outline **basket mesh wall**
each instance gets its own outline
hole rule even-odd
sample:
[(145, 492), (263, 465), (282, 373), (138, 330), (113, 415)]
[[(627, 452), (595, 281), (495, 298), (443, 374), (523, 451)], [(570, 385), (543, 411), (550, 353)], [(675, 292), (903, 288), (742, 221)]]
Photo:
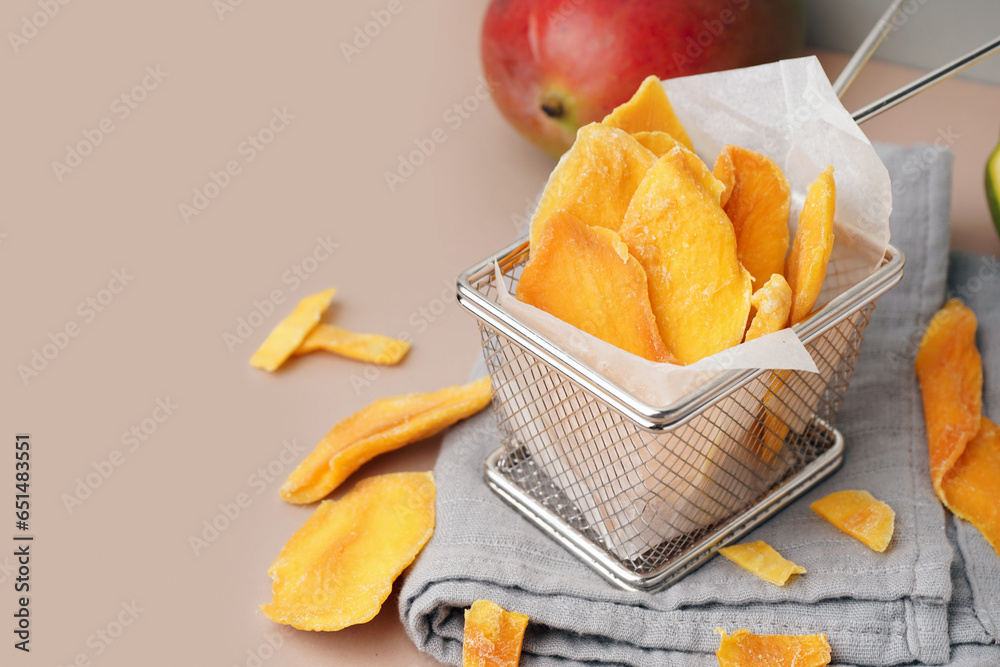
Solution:
[[(821, 372), (767, 371), (756, 376), (677, 426), (666, 430), (646, 430), (485, 323), (480, 322), (483, 350), (492, 381), (497, 425), (504, 452), (500, 470), (525, 494), (560, 517), (568, 530), (583, 536), (623, 567), (639, 575), (654, 574), (698, 546), (704, 538), (746, 512), (834, 445), (832, 430), (857, 360), (863, 333), (876, 304), (870, 301), (806, 345)], [(523, 251), (504, 258), (500, 265), (506, 279), (515, 285), (527, 253)], [(473, 286), (483, 295), (495, 300), (495, 286), (487, 276)]]

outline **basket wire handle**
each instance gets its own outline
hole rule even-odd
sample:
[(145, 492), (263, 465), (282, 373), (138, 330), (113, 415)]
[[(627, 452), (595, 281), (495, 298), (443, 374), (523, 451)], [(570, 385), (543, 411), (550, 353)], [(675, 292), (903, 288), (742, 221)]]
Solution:
[(953, 61), (921, 77), (856, 111), (852, 115), (855, 122), (859, 124), (870, 119), (925, 90), (935, 84), (1000, 51), (1000, 35), (982, 46)]
[(840, 99), (851, 84), (861, 69), (867, 62), (892, 28), (906, 0), (894, 0), (885, 12), (875, 24), (839, 75), (833, 85), (834, 92)]

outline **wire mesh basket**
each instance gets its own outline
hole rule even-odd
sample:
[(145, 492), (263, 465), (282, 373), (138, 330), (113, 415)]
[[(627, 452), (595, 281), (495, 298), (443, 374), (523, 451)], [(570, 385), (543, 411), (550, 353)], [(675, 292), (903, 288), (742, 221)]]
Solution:
[(516, 243), (469, 269), (458, 280), (458, 301), (477, 318), (493, 392), (493, 402), (501, 446), (485, 462), (489, 486), (530, 520), (614, 584), (627, 589), (654, 590), (665, 587), (710, 558), (718, 548), (738, 539), (835, 469), (843, 458), (843, 440), (834, 425), (858, 357), (863, 334), (879, 297), (901, 280), (904, 257), (890, 245), (879, 269), (856, 281), (857, 265), (832, 257), (818, 311), (794, 329), (819, 368), (819, 373), (784, 370), (722, 371), (672, 405), (649, 406), (499, 307), (493, 273), (497, 264), (512, 295), (528, 255), (528, 242)]

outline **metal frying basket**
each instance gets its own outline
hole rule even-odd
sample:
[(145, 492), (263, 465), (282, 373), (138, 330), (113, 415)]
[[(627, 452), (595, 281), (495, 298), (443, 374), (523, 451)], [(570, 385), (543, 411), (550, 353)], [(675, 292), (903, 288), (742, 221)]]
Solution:
[(513, 294), (528, 253), (528, 242), (516, 243), (469, 269), (458, 280), (458, 301), (477, 318), (493, 392), (493, 402), (501, 445), (486, 461), (486, 477), (491, 488), (530, 520), (613, 583), (626, 589), (653, 590), (665, 587), (706, 561), (718, 548), (735, 541), (837, 468), (842, 460), (843, 440), (834, 425), (857, 360), (864, 331), (879, 297), (901, 280), (904, 257), (890, 245), (878, 269), (856, 282), (857, 267), (834, 256), (828, 268), (821, 309), (794, 329), (820, 369), (818, 374), (784, 370), (725, 370), (674, 404), (662, 407), (646, 404), (499, 307), (493, 273), (496, 262)]

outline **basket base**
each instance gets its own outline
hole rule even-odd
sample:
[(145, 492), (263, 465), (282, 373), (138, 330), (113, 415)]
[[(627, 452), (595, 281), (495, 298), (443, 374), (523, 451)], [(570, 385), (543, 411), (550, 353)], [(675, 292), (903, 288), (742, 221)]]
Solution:
[[(796, 473), (775, 487), (749, 509), (699, 533), (697, 540), (680, 555), (649, 572), (638, 572), (610, 554), (585, 527), (571, 524), (559, 515), (559, 508), (547, 506), (523, 490), (508, 473), (509, 467), (504, 465), (508, 458), (501, 446), (488, 456), (484, 465), (487, 484), (499, 496), (544, 532), (611, 583), (625, 590), (653, 592), (669, 586), (707, 562), (719, 548), (734, 543), (810, 489), (840, 466), (843, 460), (844, 442), (839, 430), (830, 429), (833, 441), (827, 450)], [(560, 494), (551, 495), (556, 499)]]

